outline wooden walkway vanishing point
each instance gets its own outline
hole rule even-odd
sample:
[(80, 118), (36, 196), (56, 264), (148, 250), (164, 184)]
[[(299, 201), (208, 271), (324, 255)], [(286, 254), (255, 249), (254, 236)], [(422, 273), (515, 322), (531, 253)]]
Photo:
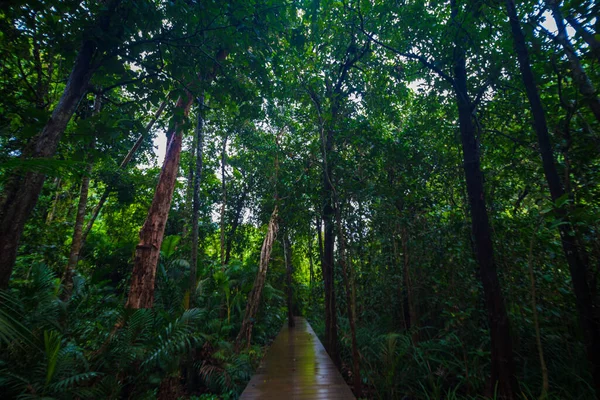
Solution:
[(355, 399), (353, 394), (336, 368), (320, 341), (307, 321), (300, 317), (295, 317), (295, 328), (288, 328), (287, 322), (270, 347), (256, 372), (241, 395), (241, 399), (277, 399), (290, 400), (295, 399), (336, 400)]

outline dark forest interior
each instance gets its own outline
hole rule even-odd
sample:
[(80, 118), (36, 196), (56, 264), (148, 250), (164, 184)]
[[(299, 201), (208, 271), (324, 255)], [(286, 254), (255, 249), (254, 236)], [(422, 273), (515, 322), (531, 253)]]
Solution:
[(0, 4), (0, 397), (10, 399), (238, 399), (284, 324), (309, 321), (333, 364), (357, 399), (598, 399), (600, 390), (600, 4), (593, 0), (229, 0), (4, 0)]

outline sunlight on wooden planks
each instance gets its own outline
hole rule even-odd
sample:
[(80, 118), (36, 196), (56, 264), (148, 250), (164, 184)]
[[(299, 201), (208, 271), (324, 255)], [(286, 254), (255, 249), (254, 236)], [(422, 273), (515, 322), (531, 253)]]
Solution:
[(288, 328), (287, 323), (283, 328), (271, 346), (255, 374), (242, 394), (240, 399), (310, 399), (323, 400), (327, 399), (338, 400), (355, 398), (309, 324), (304, 318), (295, 317), (296, 328)]

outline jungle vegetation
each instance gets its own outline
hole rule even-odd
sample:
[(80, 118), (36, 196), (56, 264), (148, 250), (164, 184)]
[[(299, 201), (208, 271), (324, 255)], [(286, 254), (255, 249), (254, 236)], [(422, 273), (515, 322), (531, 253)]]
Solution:
[[(600, 396), (600, 140), (600, 3), (593, 0), (167, 0), (3, 0), (0, 7), (0, 389), (3, 398), (28, 399), (237, 399), (271, 341), (290, 315), (303, 315), (309, 320), (357, 397), (372, 399), (592, 399)], [(164, 159), (157, 157), (155, 145), (166, 139)]]

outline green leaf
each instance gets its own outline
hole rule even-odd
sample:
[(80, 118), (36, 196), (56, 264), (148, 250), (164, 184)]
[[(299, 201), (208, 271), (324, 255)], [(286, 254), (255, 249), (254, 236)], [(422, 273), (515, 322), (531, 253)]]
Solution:
[(166, 236), (163, 241), (161, 247), (161, 252), (163, 253), (164, 257), (168, 258), (172, 257), (175, 253), (178, 245), (181, 240), (181, 236), (177, 235), (169, 235), (171, 236)]

